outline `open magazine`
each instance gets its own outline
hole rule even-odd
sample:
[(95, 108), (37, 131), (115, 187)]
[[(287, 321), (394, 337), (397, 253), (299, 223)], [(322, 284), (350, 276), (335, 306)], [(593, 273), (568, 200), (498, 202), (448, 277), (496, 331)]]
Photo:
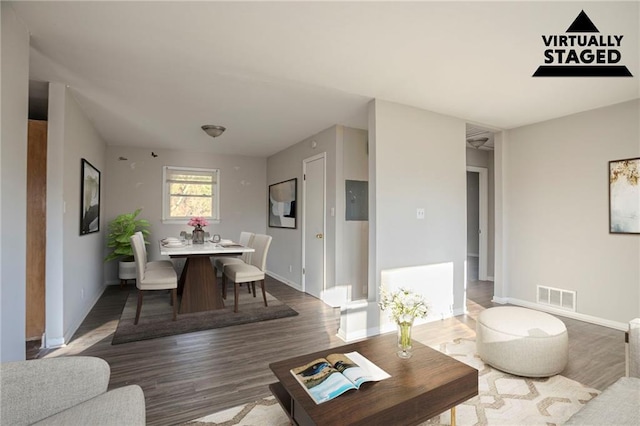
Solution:
[(331, 354), (323, 358), (317, 359), (305, 365), (289, 370), (317, 404), (328, 401), (352, 389), (358, 389), (360, 385), (366, 382), (383, 380), (391, 376), (356, 351), (345, 354)]

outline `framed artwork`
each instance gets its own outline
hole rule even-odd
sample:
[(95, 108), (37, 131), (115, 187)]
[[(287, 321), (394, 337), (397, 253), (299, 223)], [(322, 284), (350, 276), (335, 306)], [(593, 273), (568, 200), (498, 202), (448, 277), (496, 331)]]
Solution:
[(100, 231), (100, 171), (93, 166), (93, 165), (83, 158), (81, 161), (81, 198), (80, 235), (84, 235)]
[(297, 186), (297, 178), (274, 184), (269, 185), (268, 215), (269, 219), (269, 227), (296, 229), (296, 208)]
[(609, 162), (609, 205), (610, 233), (635, 234), (640, 234), (640, 158), (634, 158), (630, 159), (617, 160)]

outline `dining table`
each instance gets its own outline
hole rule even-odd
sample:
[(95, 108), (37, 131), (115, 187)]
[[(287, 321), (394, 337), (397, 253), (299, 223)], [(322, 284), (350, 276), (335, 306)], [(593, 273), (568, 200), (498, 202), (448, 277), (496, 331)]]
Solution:
[(216, 274), (211, 261), (211, 257), (220, 256), (240, 256), (244, 253), (256, 251), (252, 248), (235, 243), (215, 243), (211, 241), (206, 241), (202, 244), (187, 242), (168, 244), (160, 240), (159, 243), (161, 255), (168, 256), (172, 259), (186, 259), (178, 284), (178, 293), (182, 295), (179, 310), (180, 314), (208, 311), (225, 308), (221, 290), (218, 286)]

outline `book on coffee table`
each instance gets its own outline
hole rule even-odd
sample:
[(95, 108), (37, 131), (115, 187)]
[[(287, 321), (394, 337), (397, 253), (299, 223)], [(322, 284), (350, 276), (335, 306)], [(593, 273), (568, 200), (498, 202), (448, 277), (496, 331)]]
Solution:
[(391, 376), (366, 358), (357, 352), (352, 352), (344, 354), (331, 354), (323, 358), (319, 358), (305, 365), (290, 370), (295, 379), (299, 382), (315, 402), (319, 404), (330, 400), (350, 390), (359, 388), (363, 383), (383, 380)]

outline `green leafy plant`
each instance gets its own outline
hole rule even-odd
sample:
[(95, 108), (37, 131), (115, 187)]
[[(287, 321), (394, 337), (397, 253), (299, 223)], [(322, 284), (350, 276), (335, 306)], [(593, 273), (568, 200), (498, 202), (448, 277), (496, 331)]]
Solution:
[(133, 260), (133, 252), (130, 241), (130, 237), (134, 235), (136, 231), (141, 231), (145, 237), (150, 234), (147, 228), (151, 225), (144, 219), (137, 218), (142, 209), (138, 209), (132, 213), (121, 214), (111, 221), (108, 226), (108, 235), (107, 246), (114, 250), (104, 258), (105, 262), (121, 258), (121, 260)]

